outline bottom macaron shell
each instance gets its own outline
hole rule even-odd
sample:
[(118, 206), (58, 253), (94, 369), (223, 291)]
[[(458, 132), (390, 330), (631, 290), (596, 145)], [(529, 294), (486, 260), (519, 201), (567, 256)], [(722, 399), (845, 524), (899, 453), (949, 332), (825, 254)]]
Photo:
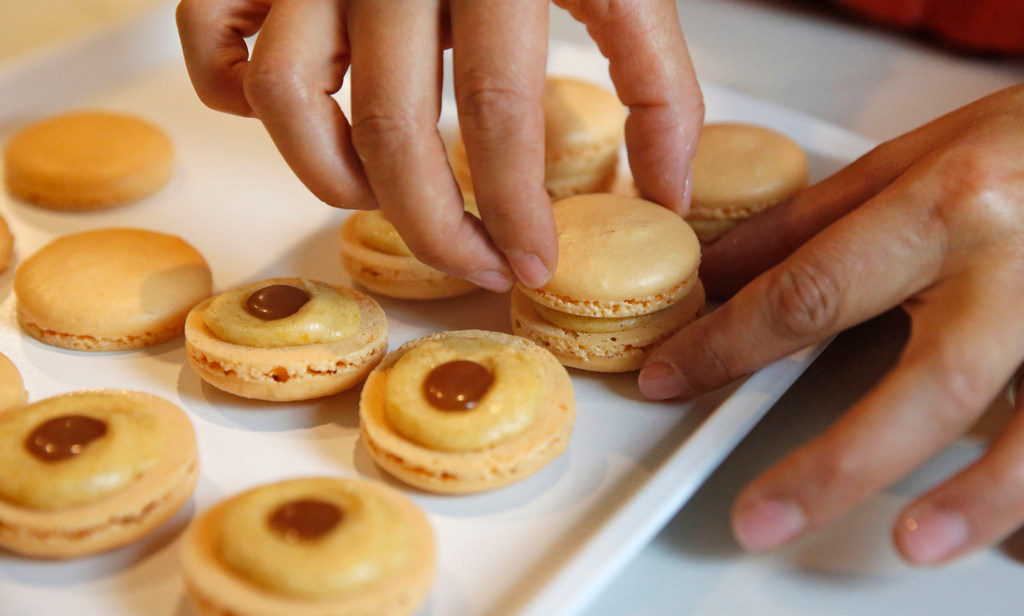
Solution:
[(243, 397), (271, 401), (291, 401), (312, 399), (336, 394), (361, 382), (386, 354), (388, 340), (386, 315), (372, 298), (351, 289), (340, 288), (357, 299), (360, 310), (360, 330), (350, 338), (340, 342), (271, 348), (247, 347), (218, 339), (204, 323), (204, 311), (213, 298), (203, 301), (190, 312), (185, 325), (186, 350), (189, 363), (205, 381), (223, 391)]
[[(219, 530), (227, 502), (222, 502), (196, 518), (185, 532), (182, 543), (181, 559), (187, 593), (193, 610), (201, 616), (408, 616), (416, 612), (431, 588), (435, 573), (436, 550), (428, 518), (403, 499), (396, 504), (409, 513), (409, 519), (415, 526), (418, 542), (414, 549), (417, 557), (407, 568), (385, 580), (369, 583), (355, 592), (332, 598), (319, 600), (289, 597), (276, 594), (241, 577), (226, 566), (219, 557)], [(377, 485), (374, 489), (388, 495), (390, 489)]]
[(154, 530), (178, 511), (191, 496), (199, 476), (199, 464), (193, 427), (183, 411), (171, 403), (150, 395), (137, 392), (121, 392), (127, 395), (144, 400), (159, 417), (168, 439), (166, 453), (156, 466), (127, 488), (92, 503), (55, 511), (34, 510), (0, 500), (0, 545), (15, 552), (36, 558), (57, 559), (73, 558), (113, 550), (137, 540)]
[(643, 326), (611, 333), (592, 333), (572, 331), (551, 323), (540, 316), (533, 302), (517, 289), (513, 291), (511, 299), (511, 318), (513, 332), (536, 342), (551, 352), (565, 366), (595, 372), (628, 372), (640, 369), (647, 355), (655, 346), (669, 337), (680, 328), (696, 319), (705, 307), (705, 296), (703, 285), (698, 280), (691, 291), (674, 305), (661, 311), (657, 319)]
[(575, 399), (569, 375), (554, 356), (528, 340), (500, 333), (469, 330), (460, 332), (446, 332), (425, 337), (421, 341), (453, 334), (500, 337), (535, 355), (545, 368), (548, 379), (543, 399), (548, 405), (534, 423), (524, 432), (486, 448), (467, 451), (440, 451), (423, 446), (408, 439), (393, 428), (386, 418), (385, 397), (389, 369), (414, 341), (391, 353), (369, 377), (364, 385), (360, 401), (360, 436), (374, 462), (388, 473), (410, 485), (435, 493), (458, 494), (472, 493), (495, 489), (517, 482), (536, 472), (561, 455), (567, 447), (575, 422)]
[(451, 276), (423, 263), (414, 257), (390, 254), (373, 249), (360, 241), (355, 229), (354, 217), (350, 216), (340, 228), (340, 253), (342, 266), (355, 282), (372, 292), (400, 299), (425, 300), (453, 297), (479, 290), (478, 286), (466, 280)]

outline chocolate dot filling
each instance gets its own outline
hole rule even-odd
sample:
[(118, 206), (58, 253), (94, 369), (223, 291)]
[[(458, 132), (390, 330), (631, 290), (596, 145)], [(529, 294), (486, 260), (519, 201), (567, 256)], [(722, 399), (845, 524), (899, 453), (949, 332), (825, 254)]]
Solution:
[(45, 462), (55, 462), (74, 457), (83, 452), (91, 442), (104, 436), (108, 430), (106, 422), (89, 416), (76, 414), (56, 417), (43, 422), (34, 429), (26, 439), (24, 446), (31, 455)]
[(282, 319), (296, 313), (300, 309), (310, 300), (310, 294), (305, 290), (288, 284), (275, 284), (260, 289), (250, 294), (245, 303), (245, 309), (248, 314), (265, 321)]
[(328, 533), (341, 522), (343, 515), (342, 510), (334, 504), (314, 498), (294, 500), (278, 507), (270, 516), (268, 522), (271, 528), (282, 536), (289, 543), (314, 540)]
[(469, 360), (454, 360), (435, 367), (428, 375), (423, 384), (423, 392), (428, 402), (436, 408), (447, 411), (468, 410), (473, 409), (490, 388), (494, 379), (493, 374), (485, 366)]

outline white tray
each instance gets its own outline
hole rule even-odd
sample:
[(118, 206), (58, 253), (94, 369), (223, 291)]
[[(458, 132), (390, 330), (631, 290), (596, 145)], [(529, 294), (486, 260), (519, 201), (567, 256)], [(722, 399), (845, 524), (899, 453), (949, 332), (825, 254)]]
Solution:
[[(466, 616), (506, 614), (546, 616), (576, 613), (661, 527), (819, 353), (823, 345), (799, 352), (732, 386), (686, 404), (646, 402), (639, 395), (633, 374), (608, 376), (573, 371), (579, 419), (567, 453), (538, 474), (510, 488), (475, 496), (438, 497), (408, 489), (378, 472), (357, 440), (357, 390), (309, 403), (273, 404), (242, 400), (205, 385), (186, 364), (181, 339), (145, 351), (96, 354), (62, 351), (21, 335), (14, 318), (13, 267), (0, 276), (0, 350), (19, 367), (32, 401), (67, 391), (98, 387), (138, 389), (162, 396), (185, 408), (197, 429), (203, 473), (192, 501), (154, 535), (113, 553), (67, 562), (36, 562), (0, 550), (0, 612), (6, 616), (37, 614), (188, 616), (176, 554), (178, 535), (191, 517), (224, 497), (256, 484), (304, 474), (355, 475), (388, 482), (403, 490), (431, 516), (439, 544), (439, 574), (421, 615)], [(182, 64), (170, 4), (122, 27), (83, 38), (0, 68), (0, 140), (31, 119), (65, 109), (96, 107), (140, 113), (168, 131), (177, 145), (178, 167), (170, 184), (153, 197), (120, 209), (80, 214), (45, 211), (0, 195), (0, 210), (16, 237), (16, 256), (20, 260), (57, 235), (115, 224), (177, 233), (198, 248), (211, 264), (217, 289), (272, 276), (295, 275), (349, 283), (339, 263), (336, 230), (347, 213), (320, 204), (292, 175), (257, 122), (209, 111), (195, 97)], [(705, 84), (709, 119), (739, 119), (777, 127), (807, 147), (816, 179), (866, 150), (872, 144), (830, 125)], [(506, 298), (482, 292), (458, 299), (424, 303), (379, 299), (389, 317), (391, 347), (431, 331), (468, 328), (508, 330)], [(553, 33), (549, 70), (609, 84), (606, 65), (594, 48), (567, 43)], [(451, 103), (441, 119), (446, 131), (454, 128)]]

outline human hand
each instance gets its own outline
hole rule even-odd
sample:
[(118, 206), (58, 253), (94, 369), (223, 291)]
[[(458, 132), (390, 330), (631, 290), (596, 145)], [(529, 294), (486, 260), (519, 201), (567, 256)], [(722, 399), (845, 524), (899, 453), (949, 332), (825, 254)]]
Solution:
[[(701, 274), (711, 296), (733, 296), (716, 310), (682, 330), (652, 353), (638, 378), (642, 393), (651, 398), (689, 397), (721, 385), (896, 306), (902, 306), (912, 321), (910, 336), (898, 362), (878, 384), (820, 436), (792, 452), (742, 490), (733, 507), (733, 529), (740, 544), (753, 551), (773, 548), (822, 526), (912, 470), (968, 429), (1002, 390), (1024, 356), (1024, 189), (1024, 85), (989, 96), (880, 146), (831, 177), (740, 226), (706, 249)], [(999, 540), (1024, 522), (1024, 395), (1018, 395), (1016, 415), (979, 460), (910, 503), (895, 523), (894, 542), (905, 559), (915, 564), (934, 565)]]
[[(544, 181), (542, 98), (546, 67), (548, 0), (436, 0), (428, 2), (397, 0), (182, 0), (176, 15), (188, 72), (200, 99), (212, 109), (259, 118), (296, 176), (326, 204), (349, 209), (381, 208), (417, 257), (425, 263), (494, 291), (508, 291), (515, 277), (528, 287), (542, 286), (556, 266), (557, 238)], [(703, 105), (672, 0), (627, 0), (611, 3), (586, 0), (557, 1), (585, 26), (608, 60), (617, 95), (628, 108), (626, 142), (637, 185), (644, 197), (684, 213), (688, 202), (687, 166), (703, 117)], [(481, 221), (466, 213), (437, 126), (440, 112), (441, 50), (453, 47), (453, 77), (461, 135), (466, 145)], [(347, 76), (351, 81), (351, 117), (347, 119), (333, 98)], [(244, 39), (259, 32), (251, 54)]]

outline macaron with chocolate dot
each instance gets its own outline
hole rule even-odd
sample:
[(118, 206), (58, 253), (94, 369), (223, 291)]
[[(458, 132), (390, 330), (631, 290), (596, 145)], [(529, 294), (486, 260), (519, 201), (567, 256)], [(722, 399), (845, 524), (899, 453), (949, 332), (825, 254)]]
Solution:
[(350, 288), (302, 278), (273, 278), (242, 285), (219, 294), (199, 304), (189, 313), (185, 327), (186, 351), (189, 362), (202, 379), (221, 390), (247, 398), (280, 401), (312, 399), (338, 393), (362, 381), (373, 367), (380, 362), (387, 350), (387, 320), (379, 304), (369, 296)]
[(174, 514), (190, 496), (198, 478), (199, 466), (194, 429), (184, 412), (172, 403), (147, 393), (118, 390), (90, 390), (64, 394), (0, 412), (0, 507), (0, 546), (25, 555), (43, 558), (71, 558), (110, 550), (140, 539)]
[(691, 161), (692, 183), (691, 208), (686, 218), (703, 244), (711, 243), (733, 227), (752, 216), (785, 200), (807, 185), (809, 173), (807, 155), (800, 145), (783, 133), (767, 127), (744, 123), (724, 122), (707, 124), (702, 129), (694, 156)]
[(48, 243), (20, 263), (14, 277), (17, 319), (24, 332), (48, 345), (80, 351), (117, 351), (148, 347), (182, 336), (187, 312), (212, 293), (212, 277), (209, 265), (197, 249), (178, 236), (149, 230), (128, 228), (104, 228), (61, 236)]
[(187, 593), (197, 614), (247, 616), (285, 614), (290, 616), (339, 615), (407, 616), (416, 612), (429, 592), (435, 573), (436, 550), (430, 520), (417, 506), (396, 490), (366, 480), (324, 477), (304, 477), (260, 485), (222, 501), (195, 519), (183, 537), (181, 557)]
[(360, 400), (360, 437), (371, 457), (384, 471), (413, 486), (436, 493), (469, 493), (490, 490), (517, 482), (542, 469), (565, 451), (575, 423), (575, 397), (567, 371), (552, 354), (529, 340), (508, 334), (481, 330), (457, 330), (428, 335), (408, 342), (389, 354), (367, 379)]
[(16, 198), (43, 207), (62, 210), (97, 210), (122, 205), (150, 195), (166, 184), (174, 169), (174, 147), (166, 132), (146, 119), (121, 112), (90, 110), (72, 112), (43, 118), (22, 128), (8, 141), (3, 160), (7, 190)]
[(559, 261), (555, 272), (544, 286), (533, 290), (519, 285), (513, 291), (511, 301), (512, 332), (532, 340), (549, 350), (566, 366), (597, 372), (624, 372), (638, 370), (650, 350), (700, 314), (706, 301), (699, 277), (700, 245), (691, 227), (676, 214), (656, 204), (637, 198), (608, 194), (579, 195), (558, 201), (552, 205), (559, 237)]

